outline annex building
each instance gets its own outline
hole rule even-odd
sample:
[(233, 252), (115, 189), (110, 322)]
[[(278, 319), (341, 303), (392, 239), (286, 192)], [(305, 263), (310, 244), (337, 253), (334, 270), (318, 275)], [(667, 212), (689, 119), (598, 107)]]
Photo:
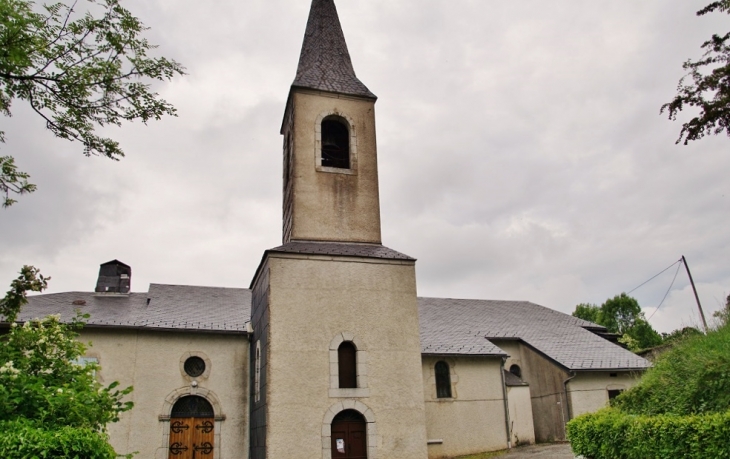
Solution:
[(18, 320), (59, 313), (70, 321), (77, 309), (92, 315), (80, 338), (93, 343), (86, 356), (103, 366), (97, 377), (105, 384), (115, 381), (135, 387), (130, 397), (136, 406), (109, 428), (112, 443), (120, 453), (139, 451), (139, 458), (195, 459), (425, 459), (504, 449), (518, 444), (565, 439), (565, 422), (578, 415), (604, 406), (609, 398), (631, 386), (650, 363), (604, 338), (605, 328), (529, 302), (417, 297), (414, 258), (382, 245), (375, 126), (375, 95), (356, 77), (333, 0), (313, 0), (295, 79), (283, 115), (283, 190), (282, 245), (265, 251), (248, 289), (152, 284), (146, 292), (131, 292), (132, 268), (117, 260), (102, 264), (94, 291), (34, 295)]

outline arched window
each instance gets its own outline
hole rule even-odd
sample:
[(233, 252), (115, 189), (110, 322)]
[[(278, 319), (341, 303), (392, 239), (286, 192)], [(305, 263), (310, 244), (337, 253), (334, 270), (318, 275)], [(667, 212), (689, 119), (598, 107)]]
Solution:
[(344, 120), (338, 117), (331, 116), (325, 118), (321, 124), (321, 166), (335, 168), (350, 169), (350, 136), (348, 128)]
[(448, 364), (444, 361), (440, 361), (436, 363), (435, 368), (436, 385), (437, 393), (437, 398), (452, 398), (450, 369)]
[(510, 373), (511, 373), (519, 378), (523, 378), (522, 377), (521, 369), (519, 365), (514, 364), (512, 365), (511, 365), (509, 369)]
[(339, 388), (357, 388), (357, 376), (356, 353), (356, 346), (350, 341), (343, 341), (338, 348), (338, 366)]

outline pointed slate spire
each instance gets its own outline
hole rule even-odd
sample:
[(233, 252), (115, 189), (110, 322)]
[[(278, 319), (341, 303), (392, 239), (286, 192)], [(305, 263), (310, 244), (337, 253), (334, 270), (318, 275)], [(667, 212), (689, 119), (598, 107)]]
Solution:
[(297, 72), (293, 87), (300, 87), (371, 98), (377, 97), (356, 77), (336, 9), (334, 0), (313, 0), (306, 29)]

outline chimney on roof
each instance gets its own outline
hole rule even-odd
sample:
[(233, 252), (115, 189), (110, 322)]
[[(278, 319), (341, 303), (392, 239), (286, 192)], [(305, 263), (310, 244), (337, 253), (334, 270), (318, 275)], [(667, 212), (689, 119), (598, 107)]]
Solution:
[(95, 292), (103, 294), (129, 294), (131, 285), (131, 267), (115, 259), (111, 261), (101, 264)]

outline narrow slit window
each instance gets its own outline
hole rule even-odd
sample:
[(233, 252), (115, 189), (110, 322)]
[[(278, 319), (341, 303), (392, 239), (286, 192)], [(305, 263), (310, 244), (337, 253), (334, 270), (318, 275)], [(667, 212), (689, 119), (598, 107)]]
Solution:
[(261, 356), (260, 341), (257, 341), (256, 345), (255, 358), (255, 402), (258, 402), (260, 399), (260, 383), (261, 361)]
[(451, 398), (452, 396), (451, 386), (450, 369), (448, 364), (443, 361), (438, 361), (435, 366), (436, 385), (437, 393), (437, 398)]
[(356, 355), (356, 349), (353, 343), (349, 341), (345, 341), (338, 347), (338, 366), (339, 388), (357, 388)]
[(335, 117), (328, 117), (323, 120), (321, 126), (321, 166), (326, 167), (346, 169), (350, 169), (350, 137), (347, 125), (342, 121)]

